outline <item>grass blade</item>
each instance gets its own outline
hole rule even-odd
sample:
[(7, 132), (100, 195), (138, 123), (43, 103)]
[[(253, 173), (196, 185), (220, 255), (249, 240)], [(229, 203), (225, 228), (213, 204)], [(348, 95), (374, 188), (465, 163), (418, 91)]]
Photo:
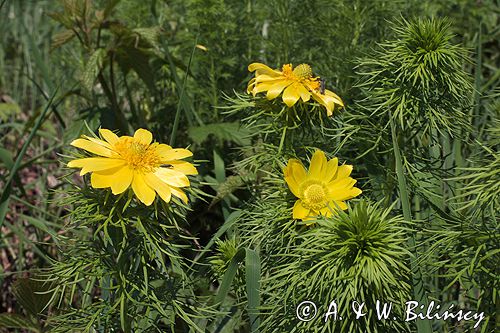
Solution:
[(236, 275), (237, 269), (239, 265), (243, 260), (245, 256), (245, 249), (240, 249), (234, 256), (230, 262), (227, 270), (222, 279), (219, 289), (219, 291), (215, 299), (216, 304), (222, 303), (228, 294), (233, 280)]
[(12, 181), (17, 173), (27, 149), (34, 137), (37, 131), (42, 124), (45, 117), (51, 109), (52, 104), (57, 91), (55, 90), (46, 105), (44, 109), (37, 120), (30, 133), (27, 139), (24, 143), (10, 171), (9, 175), (5, 184), (5, 188), (0, 197), (0, 226), (3, 224), (7, 211), (10, 194), (12, 185)]
[(246, 280), (246, 285), (248, 301), (248, 316), (249, 314), (251, 332), (254, 333), (259, 332), (260, 320), (259, 314), (260, 300), (260, 275), (261, 271), (260, 258), (259, 254), (255, 250), (247, 249), (246, 252), (245, 266)]
[[(185, 89), (188, 76), (194, 54), (196, 47), (197, 42), (197, 38), (196, 38), (188, 63), (186, 71), (179, 95), (179, 100), (174, 121), (173, 127), (170, 140), (170, 146), (174, 146), (175, 144), (176, 137), (179, 124), (180, 116), (181, 106), (183, 106)], [(174, 74), (175, 71), (175, 67), (171, 67)], [(188, 111), (188, 108), (184, 107), (185, 111)], [(176, 79), (177, 84), (180, 83)], [(171, 61), (171, 66), (174, 64)], [(166, 55), (169, 55), (168, 51)], [(169, 58), (170, 61), (170, 55)]]

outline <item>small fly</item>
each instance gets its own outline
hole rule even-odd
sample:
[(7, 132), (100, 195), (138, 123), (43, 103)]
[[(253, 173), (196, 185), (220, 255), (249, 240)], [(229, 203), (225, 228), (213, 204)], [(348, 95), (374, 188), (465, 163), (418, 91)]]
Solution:
[(320, 83), (320, 87), (319, 90), (321, 94), (324, 94), (325, 93), (326, 81), (324, 78), (319, 78)]

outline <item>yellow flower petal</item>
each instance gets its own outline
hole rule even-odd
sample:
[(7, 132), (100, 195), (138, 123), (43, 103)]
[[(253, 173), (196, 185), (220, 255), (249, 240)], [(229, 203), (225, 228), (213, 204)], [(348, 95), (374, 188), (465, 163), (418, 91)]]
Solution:
[(182, 159), (189, 157), (193, 155), (191, 151), (190, 151), (186, 149), (178, 148), (176, 149), (162, 150), (159, 154), (162, 161), (164, 162)]
[(93, 188), (106, 188), (111, 187), (113, 180), (113, 175), (95, 173), (95, 172), (91, 174), (91, 184)]
[(158, 178), (157, 176), (151, 173), (145, 175), (144, 178), (147, 184), (156, 191), (156, 192), (166, 203), (170, 202), (171, 196), (171, 190), (169, 186)]
[(308, 175), (312, 178), (318, 179), (321, 180), (324, 178), (323, 175), (323, 168), (327, 166), (327, 160), (325, 155), (323, 151), (319, 150), (316, 150), (312, 157), (309, 169), (309, 171)]
[(251, 91), (251, 92), (254, 96), (258, 93), (268, 91), (276, 82), (276, 80), (272, 80), (274, 81), (260, 83), (256, 84), (254, 88)]
[[(253, 92), (251, 91), (254, 89), (255, 83), (255, 78), (252, 78), (249, 82), (247, 86), (247, 93)], [(255, 94), (254, 95), (255, 97)]]
[(304, 207), (303, 208), (302, 202), (301, 200), (297, 200), (294, 205), (293, 210), (293, 218), (296, 219), (300, 219), (302, 220), (306, 218), (310, 215), (310, 210)]
[(192, 164), (188, 162), (182, 161), (170, 161), (169, 163), (172, 167), (173, 170), (180, 172), (186, 175), (197, 175), (198, 173), (196, 167)]
[(271, 68), (264, 64), (260, 63), (253, 63), (248, 66), (248, 70), (251, 72), (258, 71), (257, 74), (265, 74), (274, 76), (278, 76), (281, 75), (281, 72), (276, 70), (271, 69)]
[(359, 188), (353, 187), (354, 188), (346, 189), (341, 189), (334, 191), (331, 193), (329, 193), (329, 200), (342, 201), (351, 199), (361, 194), (362, 192)]
[(332, 97), (335, 103), (336, 104), (342, 106), (340, 107), (344, 107), (344, 104), (340, 97), (333, 92), (329, 90), (325, 90), (325, 95)]
[(171, 186), (180, 187), (185, 187), (190, 185), (189, 180), (186, 175), (180, 172), (167, 168), (158, 168), (158, 169), (155, 173), (156, 176), (161, 180)]
[(153, 137), (152, 138), (152, 133), (149, 131), (141, 128), (137, 130), (136, 130), (134, 134), (134, 139), (139, 142), (145, 145), (149, 145), (152, 141)]
[(172, 194), (179, 198), (185, 203), (187, 204), (188, 202), (188, 198), (187, 196), (182, 190), (175, 187), (170, 187)]
[(270, 87), (266, 95), (267, 99), (271, 100), (275, 98), (280, 95), (283, 90), (287, 87), (292, 84), (292, 81), (291, 81), (284, 79), (283, 80), (279, 80)]
[(310, 93), (312, 94), (314, 100), (315, 100), (326, 108), (327, 112), (327, 116), (331, 116), (333, 114), (334, 104), (333, 100), (328, 101), (324, 99), (326, 98), (326, 96), (315, 92), (314, 91)]
[(304, 85), (300, 84), (295, 84), (297, 91), (298, 91), (303, 102), (306, 102), (310, 100), (311, 94), (307, 88)]
[(338, 167), (337, 172), (336, 178), (338, 179), (348, 177), (351, 173), (353, 169), (353, 166), (351, 165), (342, 165)]
[(295, 159), (290, 159), (288, 165), (290, 166), (291, 170), (291, 175), (299, 185), (301, 183), (306, 179), (307, 175), (306, 171), (303, 165), (299, 160)]
[(293, 173), (293, 168), (292, 164), (295, 163), (291, 160), (283, 170), (284, 174), (284, 178), (290, 190), (295, 196), (300, 198), (300, 193), (299, 188), (300, 190), (299, 184), (296, 180)]
[(335, 188), (340, 189), (353, 187), (356, 182), (356, 180), (350, 177), (346, 177), (342, 178), (336, 178), (326, 185), (330, 188)]
[(137, 198), (147, 206), (151, 205), (154, 200), (156, 195), (154, 190), (149, 186), (145, 183), (144, 176), (140, 173), (135, 173), (132, 182), (132, 188)]
[(168, 153), (171, 149), (172, 151), (172, 147), (166, 144), (159, 144), (153, 149), (155, 149), (158, 155), (162, 155)]
[(114, 178), (111, 185), (112, 193), (116, 195), (119, 194), (123, 193), (131, 184), (133, 179), (134, 173), (132, 169), (131, 169), (127, 166), (123, 166), (122, 168), (115, 172), (112, 176)]
[(111, 145), (107, 142), (98, 138), (97, 138), (90, 136), (83, 135), (82, 137), (85, 139), (97, 144), (106, 148), (111, 149), (112, 149)]
[(335, 107), (335, 105), (339, 105), (343, 107), (344, 105), (342, 101), (337, 95), (332, 92), (326, 89), (325, 94), (323, 94), (317, 93), (313, 91), (311, 92), (314, 99), (321, 104), (327, 109), (327, 116), (331, 116)]
[(275, 82), (282, 79), (283, 78), (279, 77), (267, 75), (261, 74), (263, 75), (259, 75), (254, 79), (256, 84), (264, 83)]
[(337, 172), (338, 164), (338, 158), (335, 157), (327, 162), (325, 173), (325, 177), (324, 181), (328, 183), (329, 182), (334, 178)]
[(98, 157), (94, 157), (90, 158), (86, 158), (73, 160), (68, 163), (68, 167), (73, 168), (82, 168), (79, 175), (83, 175), (89, 172), (100, 171), (111, 169), (123, 166), (127, 163), (123, 160), (119, 159), (106, 158)]
[(118, 194), (122, 193), (130, 186), (133, 176), (133, 171), (127, 166), (123, 166), (121, 167), (115, 168), (92, 173), (91, 178), (91, 185), (95, 188), (106, 188), (111, 187), (113, 194)]
[(301, 95), (300, 94), (297, 88), (298, 84), (291, 84), (284, 90), (282, 98), (284, 103), (289, 107), (292, 107), (299, 99)]
[(90, 141), (86, 139), (80, 139), (82, 138), (72, 141), (71, 144), (72, 146), (83, 149), (87, 151), (101, 156), (109, 157), (113, 154), (112, 153), (110, 149), (98, 143)]
[(113, 132), (107, 129), (102, 129), (102, 127), (99, 131), (100, 135), (110, 144), (112, 145), (116, 143), (119, 139), (119, 137)]
[(196, 44), (195, 47), (206, 52), (208, 51), (208, 48), (205, 46), (200, 44)]

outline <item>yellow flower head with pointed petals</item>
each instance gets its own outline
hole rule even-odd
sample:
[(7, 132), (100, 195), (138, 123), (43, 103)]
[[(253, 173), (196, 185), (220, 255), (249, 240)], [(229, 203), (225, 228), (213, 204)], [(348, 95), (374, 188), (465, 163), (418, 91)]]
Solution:
[(352, 170), (352, 165), (338, 165), (338, 159), (334, 158), (328, 161), (323, 151), (317, 150), (314, 154), (311, 160), (308, 172), (299, 160), (295, 159), (290, 159), (284, 169), (284, 178), (290, 190), (298, 199), (295, 204), (293, 210), (293, 218), (303, 220), (311, 220), (320, 215), (328, 217), (339, 208), (343, 210), (347, 209), (346, 200), (356, 197), (363, 192), (354, 186), (357, 181), (349, 176)]
[(282, 66), (282, 70), (274, 70), (267, 66), (261, 63), (253, 63), (248, 66), (248, 70), (255, 73), (255, 77), (248, 82), (247, 92), (255, 95), (261, 92), (267, 92), (266, 96), (269, 100), (276, 99), (281, 93), (283, 102), (289, 107), (295, 105), (300, 98), (304, 102), (308, 102), (311, 97), (326, 108), (328, 117), (332, 115), (335, 106), (343, 107), (344, 105), (340, 97), (333, 92), (322, 88), (318, 77), (313, 77), (311, 67), (307, 64), (301, 64), (294, 68), (291, 64), (286, 64)]
[(167, 144), (152, 143), (152, 133), (144, 129), (138, 129), (133, 136), (119, 136), (107, 129), (99, 129), (101, 139), (85, 136), (73, 141), (71, 145), (99, 156), (73, 160), (68, 163), (68, 167), (75, 168), (81, 168), (80, 175), (91, 173), (91, 185), (95, 188), (111, 188), (113, 194), (121, 194), (131, 186), (133, 191), (139, 200), (146, 205), (151, 205), (157, 194), (166, 202), (170, 201), (172, 194), (187, 203), (188, 198), (181, 188), (191, 185), (186, 175), (197, 175), (197, 170), (191, 163), (180, 160), (193, 155), (188, 149), (174, 149)]

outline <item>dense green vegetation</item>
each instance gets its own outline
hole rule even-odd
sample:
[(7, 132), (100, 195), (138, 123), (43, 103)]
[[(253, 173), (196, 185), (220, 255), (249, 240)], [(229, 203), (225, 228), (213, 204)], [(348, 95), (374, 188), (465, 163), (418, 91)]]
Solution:
[[(499, 3), (495, 0), (442, 0), (438, 1), (254, 0), (0, 0), (0, 332), (415, 332), (495, 332), (500, 324), (499, 269), (500, 119)], [(99, 128), (112, 130), (120, 136), (131, 135), (139, 128), (150, 130), (155, 141), (191, 151), (198, 175), (189, 175), (188, 204), (175, 195), (168, 204), (157, 197), (152, 205), (144, 205), (135, 188), (116, 196), (66, 165), (70, 160), (87, 156), (70, 144), (83, 135), (99, 137)], [(327, 159), (354, 166), (351, 176), (362, 193), (346, 202), (349, 208), (311, 220), (293, 219), (297, 197), (284, 171), (292, 158), (313, 169), (311, 158), (317, 149), (325, 152)], [(247, 94), (247, 84), (255, 75), (247, 67), (257, 61), (281, 72), (283, 64), (307, 64), (344, 103), (328, 117), (323, 104), (312, 98), (287, 107), (280, 96), (268, 101), (263, 93)], [(405, 320), (404, 303), (411, 300), (485, 314), (477, 328), (472, 328), (478, 320)], [(311, 321), (299, 321), (297, 306), (306, 300), (316, 302), (319, 315)], [(396, 320), (379, 320), (376, 316), (376, 302), (394, 302)], [(365, 302), (370, 314), (353, 320), (352, 301)], [(337, 301), (339, 315), (350, 320), (324, 320), (331, 301)]]

